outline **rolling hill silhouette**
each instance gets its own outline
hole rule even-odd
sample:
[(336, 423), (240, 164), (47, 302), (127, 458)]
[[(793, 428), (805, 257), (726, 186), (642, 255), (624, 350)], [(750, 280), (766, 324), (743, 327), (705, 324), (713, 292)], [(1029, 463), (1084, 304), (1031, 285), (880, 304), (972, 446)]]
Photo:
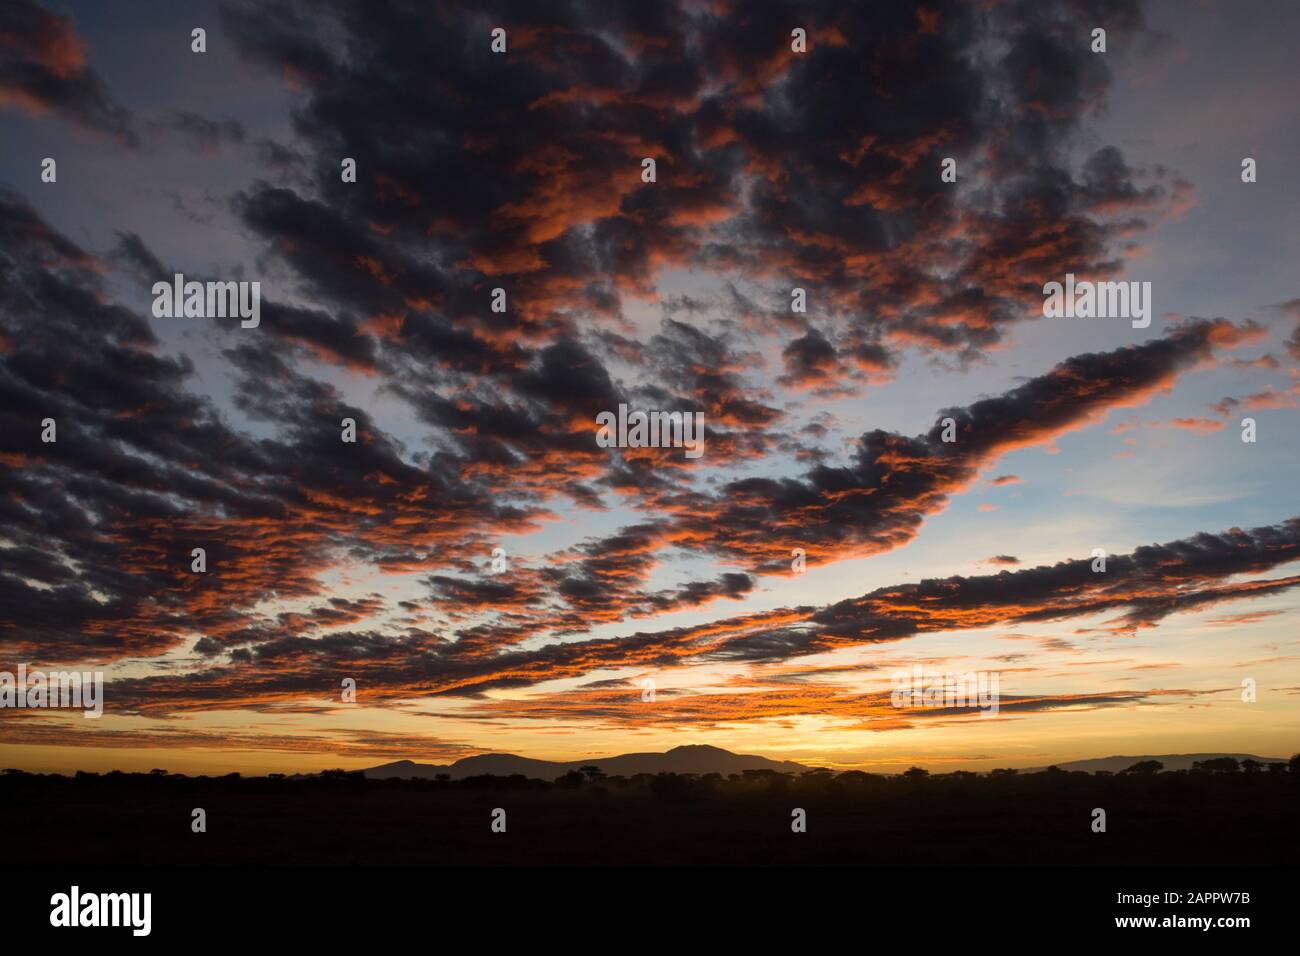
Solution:
[[(597, 766), (607, 776), (630, 777), (640, 773), (719, 774), (725, 776), (750, 770), (770, 770), (780, 773), (799, 774), (814, 768), (791, 761), (778, 761), (755, 755), (741, 755), (710, 745), (684, 745), (663, 753), (645, 752), (576, 761), (558, 762), (529, 758), (511, 754), (486, 753), (460, 759), (448, 765), (426, 764), (402, 760), (363, 770), (367, 779), (431, 779), (444, 774), (454, 781), (481, 775), (503, 776), (520, 775), (533, 779), (553, 781), (567, 773), (588, 766)], [(1166, 771), (1190, 770), (1195, 762), (1224, 757), (1263, 763), (1286, 762), (1286, 758), (1268, 757), (1238, 753), (1193, 753), (1131, 756), (1115, 755), (1053, 764), (1061, 770), (1094, 773), (1099, 771), (1120, 772), (1141, 761), (1159, 761)], [(1021, 769), (1022, 774), (1045, 770), (1045, 766)]]
[(569, 772), (585, 766), (597, 766), (608, 776), (632, 776), (639, 773), (718, 774), (725, 775), (752, 770), (770, 770), (782, 773), (800, 773), (812, 768), (790, 761), (778, 761), (758, 756), (737, 754), (709, 745), (687, 745), (673, 748), (664, 753), (634, 753), (569, 762), (557, 762), (527, 758), (511, 754), (483, 754), (458, 760), (448, 765), (420, 764), (405, 759), (364, 770), (365, 776), (370, 779), (412, 778), (429, 779), (445, 773), (453, 780), (482, 775), (506, 776), (520, 774), (530, 778), (552, 781)]
[[(1193, 763), (1218, 758), (1229, 757), (1239, 761), (1250, 760), (1266, 764), (1288, 762), (1286, 757), (1262, 757), (1250, 754), (1234, 753), (1192, 753), (1184, 754), (1149, 755), (1141, 756), (1112, 756), (1057, 763), (1055, 766), (1062, 770), (1094, 773), (1099, 771), (1120, 772), (1141, 761), (1159, 761), (1165, 771), (1191, 770)], [(1022, 770), (1029, 773), (1045, 769), (1045, 766)]]

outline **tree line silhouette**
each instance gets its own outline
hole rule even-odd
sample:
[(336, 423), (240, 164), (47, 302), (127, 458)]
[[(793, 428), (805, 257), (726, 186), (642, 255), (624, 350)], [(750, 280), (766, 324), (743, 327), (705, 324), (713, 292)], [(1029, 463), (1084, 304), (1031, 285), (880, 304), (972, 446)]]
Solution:
[[(253, 864), (840, 863), (1295, 864), (1300, 858), (1300, 753), (1284, 763), (1211, 757), (1186, 770), (1165, 770), (1158, 760), (1143, 760), (1117, 773), (1062, 770), (931, 773), (916, 767), (897, 775), (815, 769), (795, 775), (760, 769), (730, 775), (664, 773), (609, 777), (594, 763), (547, 782), (518, 775), (373, 780), (358, 771), (330, 770), (311, 776), (187, 776), (165, 772), (58, 775), (6, 770), (0, 775), (0, 815), (6, 820), (10, 864), (49, 862), (51, 856), (94, 864), (249, 863)], [(200, 807), (207, 813), (208, 832), (191, 832), (191, 811)], [(497, 807), (506, 810), (506, 833), (493, 833), (488, 818)], [(807, 815), (807, 832), (794, 833), (789, 822), (796, 807)], [(1107, 831), (1094, 832), (1091, 817), (1097, 807), (1106, 810)]]

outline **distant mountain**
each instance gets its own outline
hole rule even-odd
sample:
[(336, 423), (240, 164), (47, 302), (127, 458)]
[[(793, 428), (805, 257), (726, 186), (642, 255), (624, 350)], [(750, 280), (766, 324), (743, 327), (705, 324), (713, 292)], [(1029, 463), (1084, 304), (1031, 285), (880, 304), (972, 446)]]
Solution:
[[(1161, 762), (1165, 771), (1190, 770), (1193, 763), (1221, 757), (1231, 757), (1239, 761), (1249, 759), (1266, 764), (1279, 762), (1286, 763), (1288, 758), (1262, 757), (1250, 754), (1230, 753), (1196, 753), (1190, 754), (1132, 756), (1113, 756), (1058, 763), (1054, 765), (1062, 770), (1094, 773), (1098, 771), (1120, 772), (1141, 761), (1155, 760)], [(1028, 773), (1045, 769), (1045, 766), (1020, 771)]]
[[(551, 782), (566, 773), (585, 766), (597, 766), (608, 776), (630, 777), (638, 773), (719, 774), (725, 776), (750, 770), (769, 770), (782, 773), (798, 774), (813, 768), (794, 762), (773, 760), (759, 756), (736, 754), (721, 748), (704, 745), (688, 745), (674, 748), (664, 753), (637, 753), (567, 762), (546, 761), (509, 754), (486, 753), (462, 759), (446, 765), (425, 764), (402, 760), (363, 770), (368, 779), (432, 779), (442, 773), (454, 780), (481, 775), (506, 776), (517, 774)], [(1190, 770), (1194, 762), (1229, 756), (1240, 761), (1250, 759), (1266, 764), (1287, 761), (1286, 757), (1267, 757), (1237, 753), (1195, 753), (1167, 755), (1112, 756), (1055, 763), (1060, 770), (1094, 773), (1098, 771), (1120, 772), (1141, 761), (1156, 760), (1168, 771)], [(1022, 774), (1043, 771), (1045, 767), (1021, 768)]]
[(552, 781), (566, 773), (584, 766), (597, 766), (608, 776), (632, 776), (639, 773), (720, 774), (724, 776), (749, 770), (770, 770), (783, 773), (800, 773), (811, 768), (794, 762), (772, 760), (759, 756), (735, 754), (720, 748), (704, 745), (688, 745), (674, 748), (664, 753), (636, 753), (566, 762), (556, 762), (526, 758), (510, 754), (483, 754), (458, 760), (448, 765), (420, 764), (405, 759), (364, 770), (365, 777), (372, 779), (413, 778), (431, 779), (441, 773), (456, 779), (485, 774), (500, 776), (520, 774), (530, 778)]

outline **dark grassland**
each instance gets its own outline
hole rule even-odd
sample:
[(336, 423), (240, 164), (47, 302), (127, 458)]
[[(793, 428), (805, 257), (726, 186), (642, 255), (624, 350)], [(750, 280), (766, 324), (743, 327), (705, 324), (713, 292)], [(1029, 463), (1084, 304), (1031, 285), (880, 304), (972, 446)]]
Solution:
[[(312, 778), (187, 777), (162, 773), (56, 776), (7, 771), (0, 775), (0, 811), (9, 866), (58, 862), (97, 865), (206, 864), (798, 864), (1295, 864), (1300, 858), (1300, 772), (1281, 764), (1269, 771), (1091, 774), (1050, 770), (1033, 774), (880, 776), (815, 772), (796, 777), (761, 772), (730, 776), (641, 775), (629, 779), (569, 774), (553, 784), (511, 776), (457, 780), (367, 780), (359, 774), (333, 770)], [(507, 813), (507, 833), (491, 832), (492, 811), (499, 806)], [(191, 832), (191, 810), (207, 810), (207, 833)], [(807, 833), (791, 832), (792, 809), (807, 811)], [(1106, 810), (1107, 833), (1092, 832), (1093, 808)]]

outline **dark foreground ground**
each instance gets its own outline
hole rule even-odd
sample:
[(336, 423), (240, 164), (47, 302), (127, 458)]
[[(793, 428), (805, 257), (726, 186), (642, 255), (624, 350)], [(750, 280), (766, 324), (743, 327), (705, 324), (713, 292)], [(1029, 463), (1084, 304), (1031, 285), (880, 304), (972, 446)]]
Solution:
[[(70, 862), (87, 865), (222, 864), (692, 864), (709, 863), (1201, 865), (1279, 864), (1300, 862), (1300, 773), (1170, 773), (1106, 776), (1058, 772), (986, 777), (947, 775), (912, 780), (852, 774), (795, 778), (769, 774), (722, 779), (663, 776), (548, 784), (519, 777), (437, 781), (374, 781), (336, 771), (317, 778), (192, 778), (154, 774), (43, 776), (8, 771), (0, 776), (0, 808), (8, 866)], [(207, 813), (207, 833), (191, 832), (192, 810), (201, 806)], [(807, 833), (791, 832), (792, 809), (807, 811)], [(494, 833), (490, 826), (494, 808), (506, 810), (506, 833)], [(1092, 832), (1094, 807), (1106, 811), (1106, 833)]]

